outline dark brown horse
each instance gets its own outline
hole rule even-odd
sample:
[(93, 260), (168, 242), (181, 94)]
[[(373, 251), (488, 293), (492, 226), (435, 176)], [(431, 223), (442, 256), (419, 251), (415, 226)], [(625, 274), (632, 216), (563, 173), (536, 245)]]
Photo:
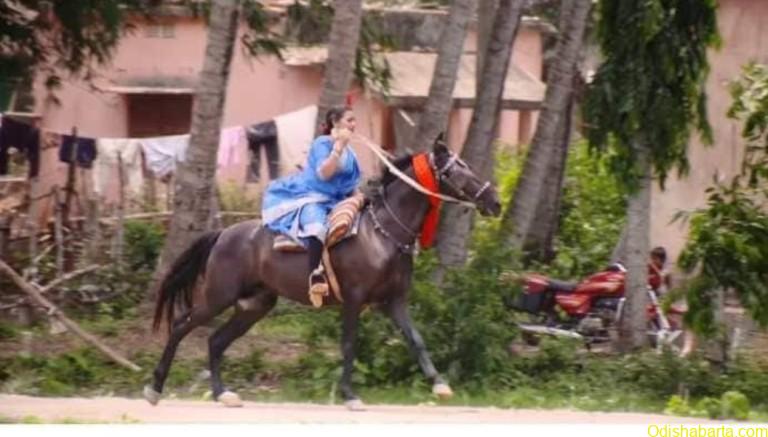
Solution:
[[(145, 398), (154, 405), (158, 402), (178, 345), (189, 332), (234, 305), (233, 316), (209, 337), (209, 367), (214, 398), (228, 406), (240, 406), (241, 402), (237, 394), (224, 389), (219, 369), (225, 349), (272, 309), (280, 296), (308, 305), (308, 265), (305, 253), (287, 253), (273, 250), (274, 233), (254, 221), (247, 221), (201, 236), (177, 259), (160, 286), (155, 314), (155, 329), (165, 319), (169, 324), (169, 338), (163, 354), (154, 372), (153, 383), (144, 388)], [(341, 289), (343, 302), (338, 302), (331, 293), (324, 302), (328, 305), (342, 305), (342, 338), (343, 370), (339, 388), (349, 409), (362, 409), (362, 403), (352, 391), (351, 381), (359, 316), (363, 306), (369, 304), (383, 310), (403, 333), (425, 375), (433, 384), (433, 392), (440, 396), (451, 396), (451, 389), (434, 367), (421, 336), (414, 327), (407, 311), (407, 298), (411, 282), (413, 263), (412, 248), (429, 207), (429, 199), (389, 171), (381, 179), (381, 190), (364, 211), (357, 236), (341, 242), (331, 250), (330, 255)], [(437, 143), (428, 157), (441, 193), (474, 203), (483, 215), (500, 214), (500, 204), (495, 189), (475, 176), (469, 167), (443, 145)], [(395, 165), (405, 174), (414, 177), (411, 157), (398, 159)], [(181, 315), (174, 314), (177, 307), (183, 308)]]

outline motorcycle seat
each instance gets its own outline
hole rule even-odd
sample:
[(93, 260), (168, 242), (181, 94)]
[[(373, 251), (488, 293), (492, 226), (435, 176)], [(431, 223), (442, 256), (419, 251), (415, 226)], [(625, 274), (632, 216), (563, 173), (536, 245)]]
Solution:
[(577, 288), (578, 284), (576, 283), (556, 280), (550, 279), (548, 283), (548, 288), (553, 291), (558, 292), (565, 292), (563, 293), (573, 292)]

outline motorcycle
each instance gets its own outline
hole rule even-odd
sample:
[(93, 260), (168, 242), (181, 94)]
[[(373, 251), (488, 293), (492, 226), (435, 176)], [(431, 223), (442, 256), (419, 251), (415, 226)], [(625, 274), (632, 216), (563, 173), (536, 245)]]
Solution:
[[(513, 307), (518, 310), (529, 313), (532, 319), (530, 323), (517, 323), (523, 334), (523, 341), (532, 346), (537, 345), (541, 335), (571, 338), (583, 341), (588, 349), (597, 344), (613, 342), (617, 337), (619, 324), (624, 312), (624, 289), (626, 269), (621, 263), (616, 263), (605, 270), (592, 275), (577, 284), (556, 280), (537, 274), (529, 274), (524, 277), (524, 289)], [(683, 342), (683, 331), (680, 320), (685, 311), (681, 307), (673, 305), (667, 314), (661, 307), (657, 293), (662, 281), (661, 273), (653, 266), (649, 264), (649, 278), (647, 290), (649, 301), (646, 312), (647, 324), (647, 333), (650, 344), (655, 348), (669, 347), (679, 352)]]

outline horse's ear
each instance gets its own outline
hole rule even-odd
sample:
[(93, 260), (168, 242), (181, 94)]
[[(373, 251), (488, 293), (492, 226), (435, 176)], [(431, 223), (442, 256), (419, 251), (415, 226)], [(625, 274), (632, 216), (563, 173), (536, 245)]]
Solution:
[(440, 132), (433, 145), (433, 151), (437, 154), (441, 154), (448, 153), (448, 149), (447, 144), (445, 141), (445, 137), (444, 132)]

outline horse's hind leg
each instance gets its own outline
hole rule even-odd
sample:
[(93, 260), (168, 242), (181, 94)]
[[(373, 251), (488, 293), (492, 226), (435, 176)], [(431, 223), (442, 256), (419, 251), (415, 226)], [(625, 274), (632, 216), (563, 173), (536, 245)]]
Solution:
[(226, 390), (221, 379), (220, 368), (224, 351), (238, 338), (245, 334), (256, 322), (262, 318), (275, 306), (277, 299), (276, 295), (260, 290), (258, 294), (238, 300), (234, 315), (223, 325), (214, 332), (209, 338), (209, 361), (213, 398), (230, 407), (242, 406), (242, 403), (236, 393)]
[(418, 331), (413, 324), (407, 309), (407, 305), (405, 299), (396, 299), (387, 305), (384, 310), (402, 332), (408, 343), (411, 350), (417, 357), (420, 366), (424, 374), (433, 384), (433, 393), (442, 398), (446, 398), (453, 395), (452, 391), (449, 386), (437, 371), (431, 359), (423, 339)]
[(213, 311), (209, 306), (193, 308), (174, 321), (169, 338), (167, 342), (161, 358), (156, 367), (153, 373), (153, 381), (151, 385), (144, 388), (144, 396), (153, 406), (158, 403), (173, 360), (175, 356), (178, 346), (185, 336), (195, 328), (212, 319), (219, 311)]

